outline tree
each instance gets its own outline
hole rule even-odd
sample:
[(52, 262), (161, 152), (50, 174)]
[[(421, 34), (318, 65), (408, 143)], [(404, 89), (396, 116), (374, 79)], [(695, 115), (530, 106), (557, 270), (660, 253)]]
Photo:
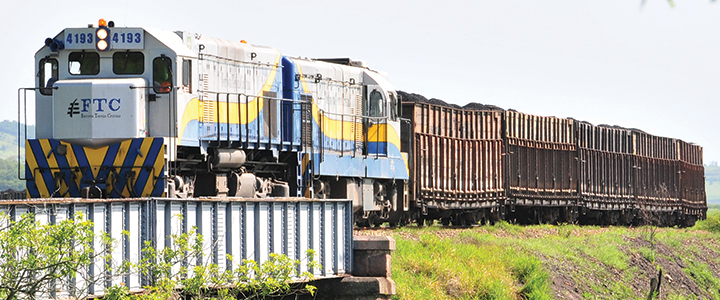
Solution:
[[(92, 281), (86, 270), (92, 262), (104, 255), (105, 251), (95, 252), (93, 245), (94, 236), (92, 223), (84, 219), (81, 214), (76, 214), (72, 219), (59, 221), (54, 224), (43, 224), (35, 220), (35, 216), (31, 214), (24, 214), (17, 220), (12, 220), (8, 215), (3, 213), (0, 217), (0, 299), (13, 299), (34, 298), (39, 295), (52, 296), (58, 286), (70, 287), (75, 286), (74, 290), (69, 291), (71, 295), (81, 298)], [(109, 245), (111, 241), (107, 236), (100, 236), (102, 243)], [(85, 279), (78, 282), (78, 278)]]

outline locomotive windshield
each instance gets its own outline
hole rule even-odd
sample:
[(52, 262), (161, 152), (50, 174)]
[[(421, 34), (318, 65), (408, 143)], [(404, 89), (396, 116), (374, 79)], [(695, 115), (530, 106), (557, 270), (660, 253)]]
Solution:
[(99, 72), (99, 54), (94, 52), (87, 52), (83, 51), (81, 52), (74, 52), (70, 53), (68, 58), (69, 64), (69, 70), (70, 74), (75, 75), (97, 75)]
[(135, 52), (128, 51), (124, 52), (118, 52), (113, 55), (113, 73), (120, 75), (138, 75), (144, 73), (144, 54), (141, 52)]

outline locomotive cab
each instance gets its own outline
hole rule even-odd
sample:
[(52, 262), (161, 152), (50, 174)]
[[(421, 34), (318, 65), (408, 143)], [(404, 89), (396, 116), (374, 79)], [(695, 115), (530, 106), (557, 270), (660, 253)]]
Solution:
[(99, 27), (67, 28), (53, 38), (47, 38), (45, 45), (36, 54), (35, 138), (26, 142), (26, 177), (29, 197), (137, 197), (160, 196), (165, 194), (166, 161), (174, 156), (174, 147), (166, 147), (176, 136), (177, 107), (190, 99), (189, 80), (180, 82), (175, 74), (189, 74), (191, 64), (179, 65), (178, 60), (190, 61), (194, 55), (190, 48), (182, 43), (175, 33), (139, 28), (118, 28), (101, 20)]

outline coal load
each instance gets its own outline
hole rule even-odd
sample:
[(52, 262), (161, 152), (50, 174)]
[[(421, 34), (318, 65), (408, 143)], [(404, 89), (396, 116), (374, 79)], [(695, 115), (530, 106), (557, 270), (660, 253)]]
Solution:
[(397, 91), (398, 95), (399, 95), (403, 102), (408, 102), (419, 103), (417, 102), (424, 103), (428, 103), (428, 99), (421, 95), (412, 93), (408, 93), (403, 91)]
[(642, 133), (646, 133), (645, 132), (639, 129), (633, 128), (628, 128), (616, 125), (600, 124), (601, 125), (597, 125), (597, 127), (602, 127), (616, 129), (627, 131), (634, 131)]
[(402, 91), (397, 91), (401, 98), (403, 102), (426, 103), (434, 105), (452, 108), (458, 109), (473, 110), (496, 110), (503, 111), (505, 110), (494, 105), (487, 105), (475, 102), (472, 102), (464, 106), (460, 106), (455, 104), (451, 104), (444, 101), (440, 99), (434, 98), (428, 99), (421, 95), (413, 93), (409, 93)]
[(439, 106), (449, 107), (457, 109), (461, 109), (462, 107), (458, 106), (460, 105), (452, 104), (448, 103), (440, 99), (434, 98), (432, 98), (428, 100), (428, 103)]
[(478, 102), (471, 102), (462, 107), (464, 108), (462, 109), (471, 110), (491, 110), (496, 111), (494, 110), (500, 111), (504, 111), (504, 109), (494, 105), (477, 103)]

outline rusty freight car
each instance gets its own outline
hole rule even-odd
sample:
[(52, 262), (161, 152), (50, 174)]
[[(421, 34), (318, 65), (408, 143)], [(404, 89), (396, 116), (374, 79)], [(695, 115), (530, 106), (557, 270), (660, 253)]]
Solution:
[(538, 116), (507, 110), (504, 115), (506, 149), (507, 194), (510, 213), (508, 217), (521, 223), (552, 222), (562, 221), (571, 222), (576, 219), (578, 202), (577, 185), (577, 158), (575, 122), (571, 119)]
[(503, 112), (499, 110), (484, 110), (464, 109), (420, 101), (403, 103), (403, 115), (412, 124), (410, 132), (410, 178), (409, 197), (419, 210), (416, 218), (420, 221), (439, 219), (445, 224), (475, 224), (479, 222), (493, 222), (500, 218), (499, 210), (505, 198), (504, 167), (504, 143), (502, 131)]
[(576, 122), (578, 130), (578, 165), (579, 175), (578, 186), (583, 215), (593, 223), (606, 224), (629, 223), (633, 215), (635, 192), (633, 181), (634, 174), (633, 137), (631, 130), (614, 126), (596, 126), (587, 122)]
[(703, 155), (702, 147), (679, 140), (677, 144), (679, 157), (680, 193), (680, 198), (682, 205), (682, 225), (687, 226), (692, 226), (697, 219), (702, 219), (706, 218), (707, 206), (705, 187), (704, 167), (702, 159)]

